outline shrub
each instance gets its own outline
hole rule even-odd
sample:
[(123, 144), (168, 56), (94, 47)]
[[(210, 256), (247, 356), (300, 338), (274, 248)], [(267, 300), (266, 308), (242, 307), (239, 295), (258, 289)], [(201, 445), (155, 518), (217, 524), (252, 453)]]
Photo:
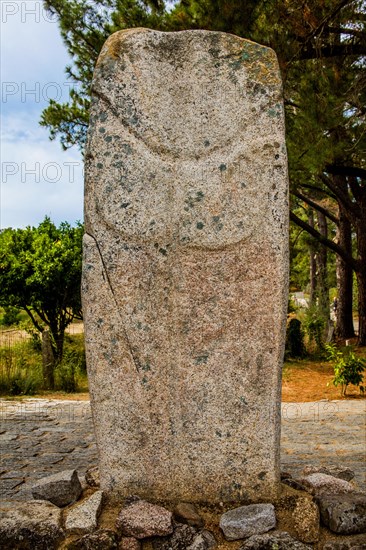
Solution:
[(356, 357), (356, 356), (351, 347), (350, 347), (348, 352), (344, 353), (337, 349), (335, 345), (330, 344), (325, 346), (328, 356), (328, 360), (331, 360), (335, 362), (334, 367), (334, 377), (332, 383), (336, 386), (341, 385), (341, 395), (345, 396), (349, 384), (352, 384), (358, 387), (363, 394), (365, 389), (363, 385), (361, 385), (363, 381), (363, 372), (366, 368), (366, 360)]
[[(318, 353), (322, 353), (324, 349), (324, 343), (323, 338), (325, 327), (325, 323), (323, 318), (319, 314), (316, 307), (315, 309), (314, 307), (307, 310), (306, 316), (304, 324), (306, 332), (308, 339), (308, 344), (309, 348)], [(314, 348), (314, 343), (315, 345), (315, 351)]]
[(3, 309), (3, 313), (1, 318), (0, 321), (0, 325), (8, 327), (19, 324), (20, 318), (20, 312), (18, 308), (10, 306), (5, 306)]

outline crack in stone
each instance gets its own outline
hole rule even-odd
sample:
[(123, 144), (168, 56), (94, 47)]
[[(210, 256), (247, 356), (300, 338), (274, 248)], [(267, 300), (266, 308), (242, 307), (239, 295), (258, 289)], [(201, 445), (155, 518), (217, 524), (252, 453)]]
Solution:
[(95, 244), (98, 251), (103, 268), (105, 273), (106, 281), (113, 297), (114, 302), (121, 322), (121, 326), (126, 343), (136, 369), (137, 373), (140, 373), (141, 368), (141, 364), (135, 354), (129, 338), (125, 327), (123, 321), (120, 310), (110, 278), (98, 243), (95, 237), (87, 232), (84, 234), (93, 239)]

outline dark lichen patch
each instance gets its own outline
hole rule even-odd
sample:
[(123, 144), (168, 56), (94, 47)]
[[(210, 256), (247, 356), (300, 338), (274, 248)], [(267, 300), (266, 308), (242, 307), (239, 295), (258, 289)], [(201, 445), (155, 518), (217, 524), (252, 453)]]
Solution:
[(130, 204), (131, 203), (127, 202), (125, 203), (121, 203), (121, 208), (122, 208), (126, 209)]
[(257, 479), (264, 480), (266, 476), (266, 472), (264, 471), (263, 471), (259, 473), (257, 477), (259, 478)]
[(220, 430), (216, 430), (215, 433), (217, 436), (221, 438), (222, 436), (222, 432)]
[(104, 324), (104, 320), (102, 318), (98, 318), (96, 322), (98, 328), (99, 328)]
[(145, 372), (151, 371), (151, 367), (149, 363), (148, 362), (142, 365), (141, 366), (141, 370)]
[(246, 182), (241, 182), (240, 184), (242, 189), (245, 189), (247, 186)]
[(148, 378), (145, 376), (144, 376), (141, 381), (142, 381), (143, 386), (144, 385), (147, 385), (148, 381)]
[(220, 164), (219, 168), (220, 172), (223, 172), (227, 170), (227, 168), (226, 164), (222, 163), (223, 164)]
[(103, 164), (98, 162), (97, 164), (97, 168), (100, 169), (104, 168), (103, 167)]
[(104, 122), (107, 120), (108, 116), (106, 112), (102, 112), (98, 114), (99, 121)]
[(112, 140), (113, 139), (112, 136), (107, 136), (103, 139), (108, 143), (110, 143)]
[(194, 358), (194, 361), (196, 365), (205, 364), (207, 364), (208, 356), (210, 355), (206, 354), (202, 354)]
[(130, 145), (127, 143), (123, 143), (122, 145), (121, 143), (121, 148), (125, 154), (130, 155), (132, 153), (132, 149)]
[(99, 130), (100, 133), (105, 133), (106, 131), (107, 130), (103, 127), (99, 128)]
[(189, 210), (189, 208), (193, 208), (195, 204), (201, 202), (204, 198), (205, 194), (201, 191), (197, 191), (195, 195), (189, 195), (185, 201), (186, 206), (184, 208), (185, 212)]
[(196, 229), (202, 230), (204, 226), (203, 222), (197, 222), (196, 227), (198, 228)]
[(216, 229), (220, 231), (223, 227), (223, 222), (222, 224), (220, 216), (213, 216), (212, 220), (213, 220), (215, 226), (215, 230)]
[(204, 142), (204, 146), (207, 147), (210, 145), (210, 141), (209, 140), (205, 140)]
[(164, 248), (159, 248), (158, 250), (162, 255), (167, 256), (167, 250)]

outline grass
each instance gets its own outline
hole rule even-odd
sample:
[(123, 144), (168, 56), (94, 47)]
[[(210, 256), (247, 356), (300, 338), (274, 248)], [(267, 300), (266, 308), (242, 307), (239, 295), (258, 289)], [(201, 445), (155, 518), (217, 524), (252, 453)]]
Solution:
[(55, 398), (63, 398), (66, 394), (87, 393), (88, 389), (86, 370), (83, 334), (65, 335), (64, 356), (62, 363), (57, 366), (55, 373), (55, 392), (51, 392), (42, 390), (43, 379), (42, 374), (42, 356), (39, 342), (33, 339), (24, 337), (10, 342), (2, 341), (0, 348), (0, 396), (21, 396), (28, 395), (45, 397), (51, 395)]

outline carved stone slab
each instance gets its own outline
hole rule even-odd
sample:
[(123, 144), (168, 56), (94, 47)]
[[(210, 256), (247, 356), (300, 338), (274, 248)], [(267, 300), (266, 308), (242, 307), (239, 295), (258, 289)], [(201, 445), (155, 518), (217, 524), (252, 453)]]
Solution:
[(86, 157), (85, 212), (86, 233), (84, 244), (83, 296), (89, 381), (99, 456), (102, 489), (154, 499), (212, 502), (270, 500), (279, 486), (280, 378), (287, 304), (288, 252), (288, 185), (280, 75), (274, 51), (232, 35), (205, 31), (165, 33), (140, 28), (112, 34), (102, 49), (93, 80), (91, 117)]

